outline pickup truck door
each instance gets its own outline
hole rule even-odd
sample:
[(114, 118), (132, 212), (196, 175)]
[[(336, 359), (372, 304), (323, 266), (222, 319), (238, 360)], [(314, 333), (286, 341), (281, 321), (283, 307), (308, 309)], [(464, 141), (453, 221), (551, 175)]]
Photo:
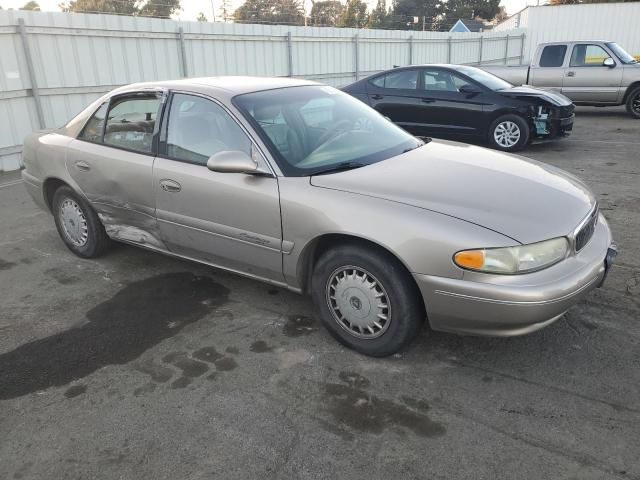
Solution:
[(566, 44), (553, 44), (543, 47), (539, 57), (531, 66), (529, 70), (529, 75), (528, 84), (536, 87), (560, 92), (562, 91), (566, 60), (565, 59), (568, 49)]
[[(575, 102), (612, 104), (617, 102), (622, 78), (623, 69), (614, 56), (602, 45), (590, 43), (574, 43), (572, 48), (568, 65), (565, 69), (565, 73), (561, 92)], [(603, 66), (603, 61), (607, 58), (612, 58), (615, 63), (614, 67)]]

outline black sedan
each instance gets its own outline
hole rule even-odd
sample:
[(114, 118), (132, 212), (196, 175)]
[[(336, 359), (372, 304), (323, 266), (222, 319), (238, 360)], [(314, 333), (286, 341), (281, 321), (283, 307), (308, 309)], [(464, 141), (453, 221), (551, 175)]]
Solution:
[(558, 93), (524, 86), (517, 87), (489, 73), (474, 67), (458, 65), (423, 65), (392, 69), (366, 78), (345, 87), (342, 90), (363, 101), (411, 133), (418, 136), (459, 137), (471, 140), (486, 140), (494, 148), (505, 151), (517, 151), (523, 149), (534, 139), (546, 139), (567, 136), (573, 128), (574, 106), (568, 98)]

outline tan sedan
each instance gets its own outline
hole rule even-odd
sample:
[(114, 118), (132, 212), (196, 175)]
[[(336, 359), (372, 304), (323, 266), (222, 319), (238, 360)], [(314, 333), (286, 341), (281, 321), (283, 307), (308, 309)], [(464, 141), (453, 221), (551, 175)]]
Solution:
[(33, 134), (25, 140), (23, 177), (28, 190), (38, 204), (52, 213), (62, 240), (76, 255), (93, 258), (107, 251), (112, 239), (218, 267), (312, 296), (329, 331), (344, 344), (367, 355), (388, 356), (410, 343), (426, 319), (433, 330), (484, 335), (516, 335), (534, 331), (556, 320), (592, 288), (600, 285), (615, 254), (610, 230), (590, 190), (575, 177), (543, 164), (478, 147), (413, 137), (359, 101), (331, 87), (300, 80), (226, 77), (129, 85), (101, 97), (61, 129)]

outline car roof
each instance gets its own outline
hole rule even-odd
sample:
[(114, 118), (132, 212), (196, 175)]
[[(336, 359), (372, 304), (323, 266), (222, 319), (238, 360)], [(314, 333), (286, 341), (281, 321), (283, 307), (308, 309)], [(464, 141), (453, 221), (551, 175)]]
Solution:
[(231, 97), (242, 94), (281, 88), (315, 85), (321, 85), (313, 81), (284, 77), (262, 77), (240, 76), (217, 76), (215, 77), (189, 78), (185, 79), (137, 83), (124, 86), (114, 90), (111, 94), (118, 94), (135, 91), (154, 89), (162, 89), (185, 90), (207, 94), (215, 94), (231, 98)]

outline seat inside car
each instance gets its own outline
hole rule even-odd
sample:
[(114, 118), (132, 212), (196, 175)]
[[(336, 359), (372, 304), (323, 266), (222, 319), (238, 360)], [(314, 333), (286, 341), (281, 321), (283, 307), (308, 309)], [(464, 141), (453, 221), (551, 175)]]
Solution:
[(255, 105), (253, 111), (253, 116), (255, 120), (259, 122), (261, 126), (274, 144), (288, 162), (294, 165), (303, 159), (305, 155), (304, 151), (303, 144), (297, 132), (288, 125), (283, 115), (279, 105)]

